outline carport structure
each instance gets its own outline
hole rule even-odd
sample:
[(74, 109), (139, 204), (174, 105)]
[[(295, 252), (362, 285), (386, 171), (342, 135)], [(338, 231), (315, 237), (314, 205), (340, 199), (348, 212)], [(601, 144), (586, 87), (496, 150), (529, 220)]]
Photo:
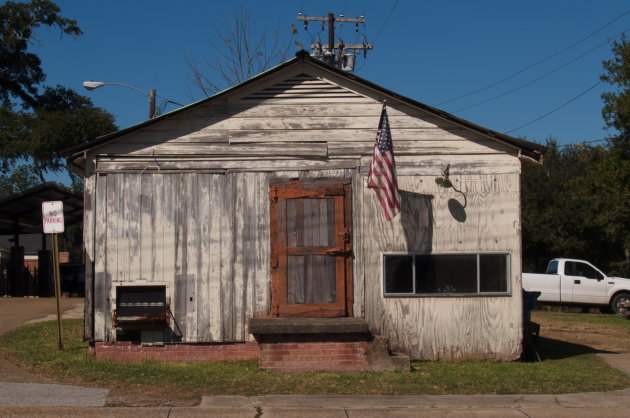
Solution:
[[(13, 296), (35, 295), (46, 296), (51, 294), (52, 289), (50, 252), (47, 248), (46, 237), (42, 231), (42, 212), (41, 203), (47, 201), (62, 201), (64, 206), (64, 217), (66, 226), (82, 222), (83, 212), (83, 196), (57, 183), (43, 183), (0, 200), (0, 236), (13, 236), (13, 244), (10, 248), (9, 260), (2, 260), (3, 265), (0, 274), (0, 294), (7, 294)], [(37, 277), (30, 277), (26, 272), (24, 266), (24, 246), (20, 245), (20, 236), (26, 234), (42, 234), (41, 248), (38, 252), (38, 262)]]

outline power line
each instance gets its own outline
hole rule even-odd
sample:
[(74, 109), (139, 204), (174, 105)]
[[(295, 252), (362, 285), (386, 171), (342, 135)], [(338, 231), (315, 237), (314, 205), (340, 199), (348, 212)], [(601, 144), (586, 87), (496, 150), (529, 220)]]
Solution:
[(568, 144), (556, 145), (557, 148), (569, 147), (576, 146), (582, 146), (588, 144), (594, 143), (605, 142), (609, 140), (604, 138), (602, 139), (593, 140), (574, 142), (576, 143)]
[(377, 33), (373, 41), (371, 42), (376, 42), (376, 41), (382, 32), (389, 21), (393, 13), (399, 2), (399, 0), (396, 0), (396, 1), (392, 7), (385, 21)]
[(504, 82), (548, 60), (555, 57), (592, 37), (604, 29), (623, 17), (630, 12), (630, 10), (627, 10), (593, 32), (570, 45), (532, 64), (527, 66), (520, 70), (507, 76), (503, 79), (481, 88), (449, 99), (436, 104), (435, 106), (439, 106), (456, 100), (465, 97), (484, 91)]
[(630, 30), (629, 28), (612, 38), (610, 38), (591, 49), (581, 54), (575, 58), (530, 81), (507, 91), (468, 106), (452, 111), (456, 114), (458, 113), (492, 101), (498, 98), (505, 96), (537, 82), (575, 62), (580, 59), (607, 44), (611, 41), (617, 39)]
[(522, 128), (530, 125), (552, 114), (566, 106), (581, 97), (588, 92), (603, 82), (604, 81), (599, 81), (573, 98), (563, 104), (559, 106), (539, 117), (529, 122), (505, 132), (506, 135), (514, 131), (520, 130)]
[[(378, 31), (372, 42), (374, 42), (377, 40), (392, 16), (394, 11), (396, 8), (400, 0), (396, 0), (389, 12), (388, 15), (383, 24)], [(368, 10), (371, 5), (371, 2), (368, 2), (368, 4), (365, 8), (363, 15), (366, 15)], [(365, 60), (360, 67), (355, 71), (358, 72), (365, 66)]]

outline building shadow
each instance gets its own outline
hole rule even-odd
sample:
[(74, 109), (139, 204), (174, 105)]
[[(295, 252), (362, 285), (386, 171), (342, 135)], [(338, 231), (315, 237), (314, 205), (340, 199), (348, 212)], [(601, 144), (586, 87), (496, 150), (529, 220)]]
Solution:
[(401, 190), (401, 222), (404, 233), (408, 251), (430, 252), (432, 248), (433, 234), (434, 217), (432, 209), (432, 202), (433, 196)]
[(538, 337), (538, 340), (535, 346), (542, 360), (555, 360), (568, 358), (585, 354), (606, 353), (616, 353), (610, 351), (597, 349), (589, 346), (543, 337)]

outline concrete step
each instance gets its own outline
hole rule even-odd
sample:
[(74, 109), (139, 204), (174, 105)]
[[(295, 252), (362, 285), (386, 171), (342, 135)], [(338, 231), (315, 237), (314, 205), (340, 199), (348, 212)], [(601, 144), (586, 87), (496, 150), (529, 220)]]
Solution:
[(389, 345), (389, 340), (383, 336), (373, 336), (368, 349), (368, 370), (373, 371), (410, 371), (410, 360), (409, 356), (403, 353), (397, 353), (390, 350)]

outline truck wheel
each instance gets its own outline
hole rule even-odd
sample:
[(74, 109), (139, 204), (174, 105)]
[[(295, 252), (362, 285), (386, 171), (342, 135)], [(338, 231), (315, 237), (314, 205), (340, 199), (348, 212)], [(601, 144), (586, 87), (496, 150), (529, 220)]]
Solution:
[(611, 308), (615, 314), (619, 314), (620, 312), (620, 304), (623, 302), (630, 301), (630, 294), (626, 293), (620, 293), (616, 295), (611, 299), (610, 306)]

